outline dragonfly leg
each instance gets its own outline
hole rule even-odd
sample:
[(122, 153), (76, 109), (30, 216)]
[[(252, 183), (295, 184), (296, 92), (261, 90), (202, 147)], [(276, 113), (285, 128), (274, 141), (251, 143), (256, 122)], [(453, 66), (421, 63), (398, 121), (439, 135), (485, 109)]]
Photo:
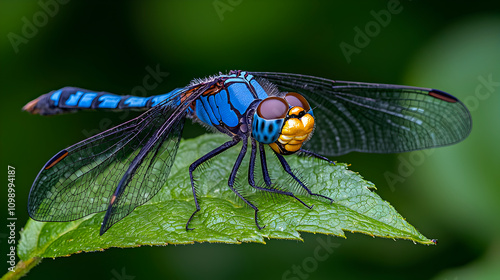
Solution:
[(296, 181), (299, 183), (302, 188), (308, 192), (308, 194), (315, 196), (321, 197), (326, 199), (330, 201), (330, 203), (333, 203), (333, 199), (330, 198), (326, 196), (320, 194), (314, 193), (302, 182), (294, 175), (290, 167), (283, 156), (281, 154), (275, 153), (285, 171)]
[(236, 138), (231, 141), (226, 142), (217, 148), (206, 154), (191, 164), (189, 168), (190, 177), (193, 195), (196, 209), (191, 216), (186, 224), (186, 230), (192, 230), (195, 228), (189, 228), (189, 224), (197, 212), (199, 212), (201, 208), (198, 202), (194, 180), (193, 173), (198, 166), (217, 155), (226, 150), (234, 146), (241, 141), (240, 139)]
[(299, 153), (310, 157), (314, 157), (328, 162), (331, 164), (335, 165), (335, 162), (323, 156), (308, 150), (301, 149), (297, 152)]
[(249, 165), (248, 180), (249, 184), (254, 188), (260, 190), (278, 194), (286, 195), (292, 197), (311, 210), (314, 205), (309, 206), (301, 200), (295, 196), (292, 192), (283, 191), (275, 188), (270, 188), (271, 184), (271, 181), (268, 173), (266, 160), (265, 155), (264, 148), (262, 144), (260, 144), (260, 154), (265, 183), (269, 188), (260, 187), (255, 184), (254, 175), (255, 166), (256, 150), (257, 150), (256, 145), (256, 140), (252, 138), (252, 147), (250, 161)]
[(243, 138), (243, 145), (239, 155), (234, 165), (228, 181), (228, 185), (231, 190), (241, 199), (247, 204), (254, 209), (255, 213), (254, 219), (257, 227), (260, 230), (266, 227), (265, 226), (261, 227), (258, 222), (258, 216), (257, 214), (259, 210), (258, 208), (240, 194), (233, 186), (234, 186), (234, 182), (236, 178), (237, 172), (246, 153), (247, 149), (247, 138)]
[(259, 148), (261, 163), (262, 171), (264, 180), (267, 186), (271, 186), (271, 180), (268, 171), (264, 145), (261, 143), (259, 143)]

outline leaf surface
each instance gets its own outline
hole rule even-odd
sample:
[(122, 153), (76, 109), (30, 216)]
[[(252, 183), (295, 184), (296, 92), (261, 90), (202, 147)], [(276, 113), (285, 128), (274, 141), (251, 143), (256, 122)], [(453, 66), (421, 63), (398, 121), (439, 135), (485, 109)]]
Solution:
[[(176, 160), (172, 168), (168, 182), (154, 198), (145, 204), (136, 208), (132, 213), (109, 229), (103, 236), (99, 236), (99, 229), (105, 212), (94, 214), (73, 222), (40, 222), (29, 220), (22, 233), (17, 253), (23, 261), (33, 257), (54, 257), (65, 256), (84, 251), (97, 251), (112, 247), (137, 247), (143, 245), (187, 244), (195, 242), (216, 242), (231, 243), (252, 242), (263, 243), (270, 238), (301, 240), (300, 232), (322, 233), (345, 237), (344, 232), (358, 232), (374, 236), (405, 239), (424, 244), (434, 244), (411, 225), (387, 202), (383, 200), (374, 192), (375, 186), (347, 168), (347, 164), (339, 163), (333, 165), (317, 159), (292, 155), (286, 157), (289, 164), (312, 191), (333, 198), (334, 203), (307, 195), (284, 171), (271, 151), (267, 151), (268, 167), (271, 178), (278, 188), (291, 190), (308, 205), (315, 205), (310, 210), (293, 198), (255, 190), (247, 184), (248, 153), (238, 174), (237, 189), (259, 208), (259, 224), (267, 226), (261, 230), (255, 226), (253, 209), (245, 205), (227, 186), (228, 178), (242, 144), (226, 151), (198, 169), (195, 173), (201, 210), (191, 222), (192, 231), (185, 231), (186, 222), (195, 209), (190, 183), (188, 168), (190, 164), (203, 155), (230, 139), (225, 135), (207, 134), (194, 139), (181, 141)], [(262, 182), (261, 168), (258, 159), (255, 174), (257, 182)]]

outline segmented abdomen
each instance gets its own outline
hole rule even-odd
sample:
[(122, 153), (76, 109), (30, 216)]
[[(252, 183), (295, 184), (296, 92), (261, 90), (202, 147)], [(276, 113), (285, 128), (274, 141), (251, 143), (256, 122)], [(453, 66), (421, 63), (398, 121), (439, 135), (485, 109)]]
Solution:
[(146, 110), (156, 105), (182, 89), (176, 89), (168, 93), (161, 95), (146, 97), (142, 97), (127, 95), (123, 96), (105, 92), (97, 92), (75, 87), (65, 87), (40, 96), (27, 104), (23, 109), (33, 114), (50, 115), (89, 109), (127, 110), (125, 109)]

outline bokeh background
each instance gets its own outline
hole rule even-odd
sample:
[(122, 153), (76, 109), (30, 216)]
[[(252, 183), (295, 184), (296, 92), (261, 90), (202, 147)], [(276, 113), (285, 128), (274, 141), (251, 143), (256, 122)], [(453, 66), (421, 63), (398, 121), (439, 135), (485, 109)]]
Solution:
[[(0, 1), (0, 20), (1, 164), (5, 178), (7, 164), (16, 167), (16, 212), (18, 231), (27, 219), (26, 203), (30, 187), (39, 170), (50, 157), (63, 148), (132, 117), (137, 114), (90, 112), (52, 117), (33, 116), (19, 110), (24, 104), (44, 93), (68, 85), (123, 94), (139, 93), (146, 95), (160, 94), (185, 85), (192, 79), (235, 69), (300, 73), (335, 79), (400, 84), (438, 88), (459, 97), (471, 109), (474, 125), (470, 138), (457, 145), (428, 151), (395, 155), (373, 155), (354, 153), (334, 159), (352, 164), (350, 168), (376, 184), (380, 196), (391, 203), (404, 217), (425, 235), (440, 240), (437, 246), (418, 245), (409, 241), (374, 238), (360, 234), (347, 233), (347, 239), (334, 237), (332, 241), (339, 244), (325, 261), (318, 261), (314, 269), (297, 274), (293, 269), (314, 257), (314, 251), (319, 246), (318, 235), (303, 234), (304, 241), (269, 240), (266, 244), (204, 244), (126, 249), (113, 248), (103, 252), (83, 253), (64, 258), (48, 259), (32, 270), (26, 279), (142, 279), (160, 278), (179, 279), (334, 279), (500, 279), (500, 171), (500, 128), (500, 2), (414, 1), (254, 1), (246, 0), (94, 2), (90, 1), (43, 0), (39, 1)], [(163, 73), (154, 87), (146, 89), (142, 81), (150, 69), (158, 69)], [(3, 182), (0, 215), (6, 221), (7, 184)], [(184, 137), (191, 138), (204, 132), (196, 124), (185, 128)], [(0, 235), (2, 261), (6, 253), (6, 228), (2, 227)]]

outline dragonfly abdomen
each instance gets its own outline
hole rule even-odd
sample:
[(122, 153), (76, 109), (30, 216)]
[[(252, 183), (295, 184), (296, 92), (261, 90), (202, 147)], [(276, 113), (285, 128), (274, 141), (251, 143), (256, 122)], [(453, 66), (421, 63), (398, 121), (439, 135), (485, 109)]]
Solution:
[(34, 114), (47, 115), (52, 115), (91, 109), (118, 110), (146, 110), (160, 103), (181, 90), (180, 88), (174, 90), (168, 93), (161, 95), (146, 97), (142, 97), (127, 95), (118, 95), (106, 92), (98, 92), (75, 87), (65, 87), (45, 94), (30, 102), (23, 107), (24, 110)]

